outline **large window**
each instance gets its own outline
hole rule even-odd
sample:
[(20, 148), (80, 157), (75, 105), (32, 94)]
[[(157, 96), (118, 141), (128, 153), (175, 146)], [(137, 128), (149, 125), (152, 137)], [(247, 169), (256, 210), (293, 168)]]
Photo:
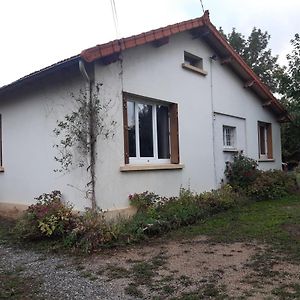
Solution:
[(142, 98), (135, 96), (126, 95), (124, 97), (124, 127), (125, 149), (125, 163), (139, 164), (148, 163), (179, 163), (178, 138), (177, 105), (172, 103), (159, 102)]
[(272, 159), (273, 157), (272, 144), (272, 128), (270, 123), (258, 122), (258, 134), (259, 154), (259, 158), (262, 159)]

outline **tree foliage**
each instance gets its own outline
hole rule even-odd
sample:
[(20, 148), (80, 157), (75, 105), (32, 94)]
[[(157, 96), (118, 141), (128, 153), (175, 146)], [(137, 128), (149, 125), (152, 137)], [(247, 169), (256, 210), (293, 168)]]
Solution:
[(231, 33), (225, 34), (221, 27), (220, 30), (223, 35), (227, 40), (232, 47), (240, 54), (245, 61), (270, 89), (274, 92), (278, 92), (280, 82), (280, 78), (284, 70), (278, 63), (278, 56), (273, 56), (271, 50), (268, 46), (270, 40), (270, 36), (267, 31), (264, 32), (260, 29), (254, 27), (250, 35), (247, 37), (240, 33), (234, 28), (232, 29)]
[(288, 65), (282, 77), (280, 87), (280, 92), (283, 96), (283, 101), (289, 112), (293, 118), (293, 122), (282, 125), (282, 135), (283, 157), (285, 161), (294, 162), (296, 163), (300, 161), (300, 38), (299, 34), (295, 34), (294, 38), (290, 41), (293, 48), (291, 52), (287, 57)]

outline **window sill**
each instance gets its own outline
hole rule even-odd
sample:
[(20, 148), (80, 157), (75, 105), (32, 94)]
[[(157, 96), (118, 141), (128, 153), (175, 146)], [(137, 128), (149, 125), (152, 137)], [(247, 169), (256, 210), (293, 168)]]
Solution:
[(258, 162), (275, 162), (275, 159), (271, 158), (273, 159), (258, 159)]
[(129, 164), (127, 165), (121, 166), (120, 169), (121, 172), (138, 171), (157, 170), (174, 170), (183, 169), (185, 165), (181, 164), (140, 164), (132, 165), (134, 164)]
[(237, 153), (239, 150), (235, 148), (223, 148), (223, 152), (230, 152)]
[(0, 166), (0, 172), (4, 172), (4, 167)]
[(190, 70), (202, 75), (205, 76), (207, 75), (207, 72), (204, 70), (193, 66), (185, 63), (182, 63), (182, 68)]

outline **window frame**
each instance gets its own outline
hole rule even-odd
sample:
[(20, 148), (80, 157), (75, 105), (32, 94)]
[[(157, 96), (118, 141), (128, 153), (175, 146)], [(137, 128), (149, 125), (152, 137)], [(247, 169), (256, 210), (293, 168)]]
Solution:
[[(226, 149), (236, 149), (237, 135), (236, 127), (235, 126), (223, 125), (223, 148)], [(230, 135), (231, 136), (230, 141), (231, 141), (231, 145), (227, 145), (227, 136), (226, 131), (227, 129), (231, 131), (232, 131)]]
[[(260, 160), (273, 160), (273, 151), (272, 132), (272, 124), (270, 123), (258, 121), (258, 155)], [(263, 130), (264, 134), (263, 140), (264, 144), (264, 150), (266, 151), (262, 151), (261, 138), (261, 129)]]
[(203, 58), (193, 54), (187, 51), (184, 51), (183, 59), (182, 68), (195, 72), (206, 77), (207, 73), (203, 68), (204, 68), (203, 63), (204, 63)]
[[(179, 149), (178, 126), (178, 105), (174, 103), (158, 100), (150, 98), (129, 93), (123, 92), (123, 105), (124, 139), (124, 159), (125, 165), (152, 164), (179, 164)], [(129, 140), (127, 106), (127, 102), (134, 102), (135, 105), (142, 104), (152, 105), (152, 119), (153, 141), (153, 157), (140, 157), (138, 145), (136, 145), (136, 157), (129, 157)], [(169, 110), (168, 120), (169, 122), (169, 159), (159, 159), (158, 156), (157, 123), (157, 118), (156, 111), (158, 105), (163, 105), (168, 106)], [(138, 128), (138, 109), (135, 109), (135, 127)], [(137, 144), (139, 144), (139, 134), (137, 129), (135, 139)]]

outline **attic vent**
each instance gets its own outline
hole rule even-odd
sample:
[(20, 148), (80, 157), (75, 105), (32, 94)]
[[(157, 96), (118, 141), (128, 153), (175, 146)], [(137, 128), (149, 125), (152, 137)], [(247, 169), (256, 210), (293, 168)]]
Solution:
[(194, 71), (203, 75), (207, 75), (207, 72), (203, 70), (203, 60), (202, 58), (188, 52), (184, 51), (184, 63), (182, 63), (182, 67), (186, 69), (188, 69)]

